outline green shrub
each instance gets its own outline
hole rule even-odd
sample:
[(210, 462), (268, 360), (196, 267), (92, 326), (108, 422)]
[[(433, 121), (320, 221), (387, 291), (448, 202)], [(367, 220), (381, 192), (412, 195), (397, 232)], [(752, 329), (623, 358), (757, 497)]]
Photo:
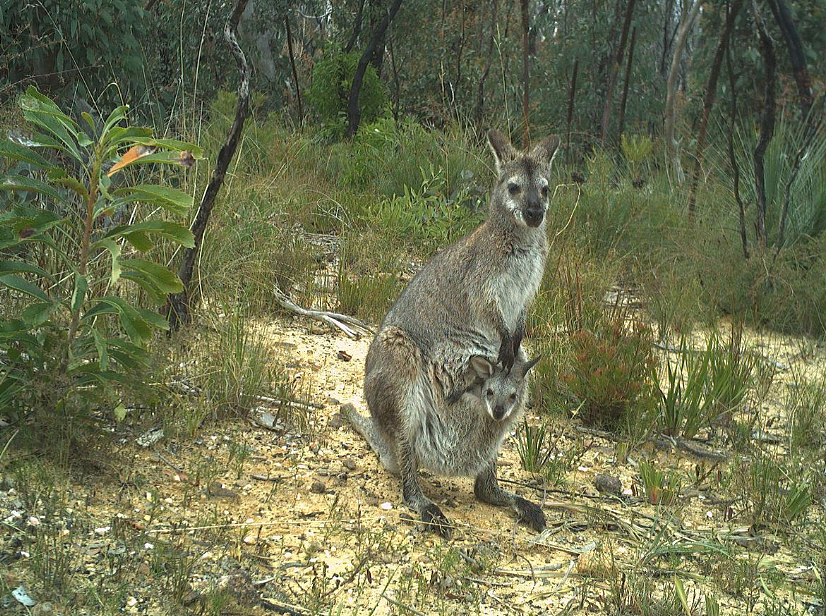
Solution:
[[(82, 126), (68, 117), (55, 104), (31, 87), (20, 101), (24, 116), (35, 132), (23, 144), (7, 139), (0, 141), (0, 154), (10, 161), (11, 170), (0, 178), (0, 187), (7, 195), (0, 218), (0, 296), (4, 307), (0, 327), (1, 401), (21, 418), (37, 410), (60, 426), (72, 425), (67, 418), (103, 399), (117, 401), (117, 387), (139, 385), (141, 371), (150, 363), (145, 347), (155, 332), (169, 327), (155, 309), (142, 308), (139, 299), (160, 306), (168, 294), (183, 290), (176, 274), (147, 256), (158, 241), (193, 247), (193, 234), (183, 225), (156, 217), (130, 223), (126, 210), (137, 216), (140, 204), (148, 204), (176, 219), (188, 214), (192, 196), (169, 186), (130, 183), (112, 162), (120, 159), (119, 167), (156, 163), (190, 166), (197, 148), (182, 142), (153, 138), (151, 129), (124, 126), (126, 107), (116, 108), (98, 132), (92, 119), (84, 113)], [(125, 408), (120, 404), (114, 415), (122, 417)], [(37, 150), (57, 152), (51, 159)]]
[[(335, 51), (314, 64), (312, 84), (306, 98), (319, 120), (332, 137), (339, 139), (344, 135), (347, 123), (346, 116), (349, 94), (360, 57), (357, 52), (345, 53)], [(385, 113), (388, 103), (382, 83), (371, 63), (365, 71), (359, 98), (362, 124), (369, 124)]]

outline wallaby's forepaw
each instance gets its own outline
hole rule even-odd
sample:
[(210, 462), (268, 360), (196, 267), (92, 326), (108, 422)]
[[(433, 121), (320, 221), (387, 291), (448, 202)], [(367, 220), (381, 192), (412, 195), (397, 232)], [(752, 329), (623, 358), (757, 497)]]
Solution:
[(421, 517), (423, 522), (436, 532), (446, 539), (450, 540), (452, 532), (452, 528), (449, 521), (436, 504), (430, 503), (422, 510)]
[(541, 508), (537, 505), (519, 496), (515, 496), (514, 507), (520, 519), (538, 533), (544, 530), (546, 526), (546, 518)]
[(514, 364), (515, 356), (514, 347), (512, 338), (508, 337), (503, 339), (500, 348), (497, 363), (501, 364), (504, 371), (508, 373)]

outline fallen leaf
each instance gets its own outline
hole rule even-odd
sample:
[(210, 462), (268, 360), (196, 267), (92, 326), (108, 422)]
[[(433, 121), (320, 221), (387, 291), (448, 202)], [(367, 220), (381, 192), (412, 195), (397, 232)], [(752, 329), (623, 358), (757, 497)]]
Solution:
[(339, 359), (340, 359), (347, 362), (351, 361), (352, 357), (350, 354), (345, 351), (341, 350), (339, 350), (337, 355)]

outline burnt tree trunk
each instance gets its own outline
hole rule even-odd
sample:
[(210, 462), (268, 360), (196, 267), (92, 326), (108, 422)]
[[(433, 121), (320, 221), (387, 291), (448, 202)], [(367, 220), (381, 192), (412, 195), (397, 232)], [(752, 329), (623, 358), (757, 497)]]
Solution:
[(624, 17), (619, 46), (617, 50), (613, 64), (610, 70), (602, 119), (601, 132), (601, 140), (604, 148), (607, 140), (611, 106), (614, 90), (624, 54), (630, 25), (636, 0), (629, 0)]
[(374, 31), (368, 44), (360, 58), (348, 97), (347, 113), (348, 123), (346, 134), (347, 138), (355, 136), (360, 123), (360, 113), (359, 98), (365, 72), (381, 42), (383, 47), (384, 35), (400, 7), (402, 0), (394, 0), (389, 10), (384, 16)]
[(764, 62), (765, 76), (765, 85), (763, 111), (760, 128), (759, 140), (753, 154), (756, 195), (756, 235), (761, 250), (765, 250), (767, 244), (766, 211), (767, 207), (764, 168), (764, 159), (766, 150), (774, 132), (776, 102), (775, 98), (776, 80), (776, 60), (774, 43), (758, 10), (756, 3), (753, 3), (754, 15), (760, 43), (760, 52)]
[(632, 30), (631, 39), (629, 45), (629, 51), (624, 80), (623, 92), (620, 109), (619, 123), (618, 140), (621, 140), (624, 132), (624, 128), (626, 113), (626, 109), (633, 59), (633, 55), (636, 38), (636, 26)]
[(289, 58), (295, 86), (297, 100), (299, 120), (299, 127), (303, 122), (304, 116), (299, 82), (297, 70), (295, 62), (292, 40), (291, 28), (290, 26), (289, 13), (285, 17), (286, 34)]
[(484, 88), (491, 69), (492, 63), (494, 46), (498, 7), (498, 0), (492, 0), (491, 5), (491, 21), (484, 69), (477, 86), (477, 92), (474, 119), (477, 127), (481, 127), (482, 120), (484, 115)]
[(689, 220), (693, 220), (696, 202), (696, 192), (700, 177), (708, 125), (716, 95), (717, 85), (724, 55), (726, 51), (735, 20), (743, 4), (743, 0), (734, 0), (727, 15), (724, 25), (712, 63), (704, 97), (704, 103), (695, 153), (695, 161), (689, 190), (688, 205)]
[(523, 125), (523, 148), (528, 148), (530, 141), (529, 127), (530, 101), (529, 49), (529, 35), (530, 27), (529, 0), (520, 0), (520, 5), (522, 32), (523, 86), (523, 103), (522, 107)]
[(576, 88), (578, 71), (578, 59), (575, 58), (574, 61), (569, 92), (569, 97), (566, 122), (567, 124), (566, 156), (566, 160), (568, 159), (568, 155), (571, 151), (571, 138), (572, 122)]
[(366, 0), (361, 0), (355, 19), (354, 24), (353, 31), (349, 40), (343, 49), (343, 53), (350, 53), (352, 50), (357, 40), (362, 28), (363, 16)]
[(178, 274), (184, 288), (182, 292), (168, 296), (164, 311), (169, 321), (170, 333), (189, 323), (191, 318), (190, 293), (195, 261), (201, 247), (205, 230), (218, 193), (222, 185), (229, 164), (236, 150), (248, 112), (250, 96), (249, 86), (250, 70), (245, 56), (237, 40), (237, 28), (240, 17), (249, 0), (238, 0), (224, 28), (224, 37), (239, 67), (240, 78), (236, 114), (227, 138), (219, 151), (214, 171), (205, 191), (192, 227), (194, 238), (194, 247), (185, 250)]
[(745, 220), (745, 206), (740, 196), (739, 183), (740, 173), (734, 150), (734, 135), (736, 123), (737, 111), (736, 84), (736, 77), (733, 71), (731, 59), (731, 50), (729, 45), (726, 50), (725, 56), (731, 96), (731, 108), (728, 135), (728, 155), (732, 173), (733, 183), (733, 192), (738, 207), (740, 236), (744, 257), (747, 261), (750, 256), (748, 248), (748, 244)]
[(773, 15), (783, 35), (788, 49), (794, 77), (797, 86), (799, 102), (804, 122), (808, 117), (813, 101), (813, 95), (810, 75), (809, 74), (803, 45), (791, 14), (784, 0), (768, 0)]

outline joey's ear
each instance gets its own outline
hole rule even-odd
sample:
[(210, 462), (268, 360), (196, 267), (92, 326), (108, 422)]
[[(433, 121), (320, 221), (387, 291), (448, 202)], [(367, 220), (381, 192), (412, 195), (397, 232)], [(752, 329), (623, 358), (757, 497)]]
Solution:
[(560, 140), (555, 134), (547, 137), (533, 147), (530, 153), (532, 157), (537, 159), (550, 166), (560, 146)]
[(493, 374), (494, 368), (492, 364), (484, 356), (475, 355), (470, 358), (470, 366), (481, 379), (486, 380)]
[(513, 160), (517, 157), (517, 152), (508, 139), (501, 133), (494, 129), (488, 130), (488, 143), (494, 155), (497, 172), (501, 172), (502, 166)]
[(521, 371), (524, 378), (531, 369), (541, 358), (540, 354), (533, 359), (524, 364)]

